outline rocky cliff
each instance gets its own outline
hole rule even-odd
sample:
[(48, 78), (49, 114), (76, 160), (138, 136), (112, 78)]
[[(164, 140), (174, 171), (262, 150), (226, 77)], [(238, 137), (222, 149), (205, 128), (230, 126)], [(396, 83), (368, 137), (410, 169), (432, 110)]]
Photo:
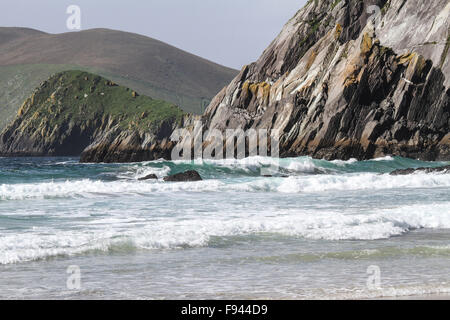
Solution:
[(183, 125), (184, 114), (179, 108), (169, 103), (142, 96), (130, 89), (120, 86), (109, 80), (93, 74), (77, 71), (69, 71), (57, 74), (41, 84), (20, 109), (15, 120), (3, 130), (0, 136), (0, 155), (7, 156), (78, 156), (83, 152), (82, 160), (90, 162), (125, 162), (151, 160), (169, 156), (173, 146), (169, 138), (173, 130), (177, 127)]
[(208, 129), (278, 129), (281, 133), (280, 149), (282, 156), (310, 155), (317, 158), (336, 159), (358, 158), (366, 159), (387, 155), (397, 155), (428, 160), (450, 159), (450, 60), (449, 56), (450, 36), (450, 2), (446, 0), (374, 0), (368, 1), (346, 0), (312, 0), (290, 20), (279, 35), (256, 62), (243, 68), (239, 75), (215, 97), (203, 117), (204, 126)]
[[(278, 130), (281, 134), (280, 151), (282, 157), (310, 155), (316, 158), (335, 159), (357, 158), (361, 160), (388, 155), (396, 155), (427, 160), (450, 160), (450, 154), (450, 2), (446, 0), (423, 1), (419, 0), (310, 0), (286, 25), (280, 34), (265, 51), (257, 62), (243, 68), (238, 76), (214, 98), (202, 118), (204, 130), (257, 129)], [(81, 153), (81, 162), (117, 162), (153, 160), (159, 158), (169, 158), (174, 145), (169, 139), (175, 127), (192, 126), (195, 116), (183, 116), (180, 110), (166, 103), (139, 96), (128, 89), (110, 85), (98, 86), (109, 81), (96, 76), (80, 73), (63, 73), (44, 83), (22, 107), (17, 118), (0, 136), (0, 153), (8, 155), (75, 155)]]

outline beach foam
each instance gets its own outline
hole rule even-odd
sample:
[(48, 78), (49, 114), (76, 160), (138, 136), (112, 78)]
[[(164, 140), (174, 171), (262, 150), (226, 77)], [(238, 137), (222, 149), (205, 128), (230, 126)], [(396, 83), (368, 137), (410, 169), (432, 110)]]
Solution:
[[(412, 230), (424, 228), (433, 229), (443, 229), (450, 228), (450, 203), (429, 206), (415, 205), (382, 210), (376, 209), (360, 214), (347, 214), (333, 211), (293, 210), (254, 212), (247, 210), (239, 212), (222, 212), (213, 216), (206, 212), (202, 215), (191, 215), (187, 212), (181, 220), (177, 216), (160, 218), (150, 216), (146, 220), (142, 215), (138, 218), (131, 216), (123, 216), (122, 210), (111, 211), (109, 217), (100, 217), (86, 222), (83, 218), (70, 230), (48, 228), (38, 228), (26, 233), (4, 233), (0, 235), (0, 264), (6, 264), (29, 261), (62, 255), (73, 255), (90, 252), (107, 252), (139, 250), (182, 249), (196, 247), (206, 247), (212, 244), (217, 237), (229, 237), (268, 234), (290, 237), (317, 240), (368, 240), (385, 239), (407, 233)], [(449, 254), (447, 247), (430, 247), (403, 252), (403, 254), (424, 254), (423, 249), (429, 254)], [(368, 254), (382, 254), (375, 252), (369, 252)]]
[(131, 181), (114, 181), (110, 182), (86, 179), (75, 181), (8, 184), (0, 184), (0, 200), (46, 199), (53, 198), (89, 198), (126, 195), (142, 195), (160, 192), (221, 192), (225, 191), (258, 192), (303, 193), (314, 193), (332, 191), (383, 190), (425, 188), (437, 188), (450, 187), (450, 174), (434, 174), (418, 173), (406, 176), (391, 176), (387, 174), (375, 174), (371, 173), (336, 175), (317, 175), (295, 176), (287, 178), (264, 178), (258, 177), (250, 179), (238, 178), (224, 180), (214, 179), (197, 182), (166, 183), (161, 181), (154, 181), (138, 182), (134, 180), (154, 172), (160, 177), (165, 176), (170, 169), (166, 168), (156, 170), (143, 168)]

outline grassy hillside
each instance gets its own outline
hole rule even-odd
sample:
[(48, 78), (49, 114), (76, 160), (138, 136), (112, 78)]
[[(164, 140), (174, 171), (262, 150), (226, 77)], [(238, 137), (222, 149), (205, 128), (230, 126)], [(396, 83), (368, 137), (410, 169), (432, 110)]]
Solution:
[(18, 109), (31, 94), (34, 89), (38, 87), (43, 80), (48, 79), (51, 75), (64, 70), (74, 69), (78, 68), (76, 66), (60, 65), (23, 65), (21, 66), (0, 66), (0, 130), (13, 120), (17, 113)]
[(30, 95), (33, 89), (55, 72), (70, 70), (80, 70), (95, 73), (154, 98), (171, 102), (192, 113), (202, 113), (205, 106), (237, 73), (237, 72), (183, 51), (159, 41), (141, 35), (104, 29), (97, 29), (71, 33), (52, 35), (29, 29), (15, 28), (0, 28), (0, 130), (11, 118), (11, 114), (16, 112), (26, 97)]
[(135, 81), (116, 75), (93, 68), (71, 65), (35, 64), (37, 65), (26, 65), (0, 66), (0, 131), (14, 119), (19, 108), (23, 103), (40, 84), (54, 74), (65, 71), (72, 70), (76, 70), (94, 73), (109, 79), (123, 86), (129, 87), (147, 96), (156, 97), (161, 100), (168, 101), (179, 101), (180, 105), (199, 105), (196, 111), (188, 108), (184, 108), (186, 112), (196, 113), (201, 110), (202, 102), (204, 108), (210, 99), (202, 100), (198, 98), (180, 95), (176, 96), (168, 90), (161, 88), (153, 87), (150, 83), (143, 81)]
[(90, 73), (79, 71), (67, 71), (55, 75), (45, 82), (32, 96), (30, 103), (24, 105), (18, 112), (21, 122), (38, 131), (43, 128), (42, 125), (51, 130), (71, 123), (76, 126), (82, 126), (86, 123), (110, 116), (123, 130), (132, 129), (155, 131), (166, 120), (172, 120), (179, 121), (184, 113), (179, 108), (172, 104), (161, 100), (156, 100), (149, 97), (140, 95), (131, 89), (118, 85), (112, 81)]
[(141, 95), (131, 89), (119, 85), (112, 81), (94, 74), (76, 70), (56, 74), (40, 85), (18, 110), (15, 119), (0, 133), (0, 154), (7, 156), (59, 156), (78, 155), (98, 137), (126, 134), (133, 134), (144, 137), (148, 143), (154, 143), (171, 132), (173, 128), (181, 124), (184, 113), (181, 109), (171, 103)]

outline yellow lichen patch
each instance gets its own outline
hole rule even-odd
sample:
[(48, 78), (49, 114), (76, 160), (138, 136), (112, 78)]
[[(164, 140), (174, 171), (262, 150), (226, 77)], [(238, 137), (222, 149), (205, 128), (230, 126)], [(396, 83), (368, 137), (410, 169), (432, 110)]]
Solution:
[(264, 82), (260, 88), (262, 94), (262, 98), (265, 100), (268, 100), (270, 96), (271, 85), (267, 83)]
[(373, 40), (371, 36), (368, 33), (364, 33), (360, 48), (361, 49), (361, 53), (362, 55), (366, 55), (372, 50), (373, 44)]
[(25, 114), (26, 107), (28, 102), (30, 101), (28, 100), (26, 101), (25, 101), (18, 111), (17, 116), (21, 117), (22, 116)]
[(251, 83), (249, 86), (249, 88), (250, 92), (254, 95), (256, 95), (259, 87), (259, 84), (255, 83)]
[(450, 133), (448, 133), (439, 143), (439, 145), (446, 145), (450, 146)]
[(422, 73), (426, 66), (426, 61), (424, 57), (420, 55), (414, 54), (409, 64), (405, 74), (405, 78), (409, 80), (413, 80), (415, 76), (416, 77), (420, 77)]
[(33, 120), (37, 120), (40, 116), (40, 112), (38, 111), (36, 111), (33, 115), (31, 119), (33, 122)]
[(353, 84), (357, 83), (356, 77), (352, 76), (348, 78), (347, 78), (344, 83), (344, 86), (347, 87), (351, 86)]
[(314, 50), (313, 49), (309, 57), (306, 67), (306, 71), (308, 71), (311, 67), (315, 61), (317, 57), (317, 52)]
[(421, 78), (422, 74), (422, 73), (425, 68), (427, 63), (426, 62), (425, 58), (415, 53), (411, 53), (408, 58), (407, 56), (401, 59), (405, 62), (403, 63), (408, 63), (408, 68), (407, 68), (405, 73), (405, 77), (407, 80), (414, 81), (413, 79), (417, 77)]
[(245, 81), (242, 87), (242, 92), (244, 93), (248, 93), (250, 84), (249, 81)]
[(256, 83), (252, 83), (246, 80), (242, 86), (242, 96), (246, 96), (246, 95), (250, 94), (254, 97), (261, 99), (268, 100), (270, 96), (271, 85), (269, 83), (265, 82)]
[(271, 86), (266, 82), (262, 82), (260, 83), (253, 83), (249, 84), (248, 90), (252, 93), (252, 95), (257, 97), (258, 98), (262, 99), (267, 100), (269, 99)]
[(47, 133), (46, 127), (43, 127), (40, 132), (41, 136), (44, 137), (48, 134)]
[(423, 71), (425, 69), (426, 65), (426, 61), (424, 57), (420, 55), (415, 55), (415, 56), (412, 61), (413, 65), (414, 64), (416, 72), (419, 73)]
[(396, 57), (398, 64), (406, 64), (410, 62), (416, 55), (415, 53), (407, 53), (409, 54), (404, 54)]
[(351, 64), (349, 64), (346, 68), (344, 72), (345, 75), (344, 86), (347, 87), (358, 82), (357, 78), (359, 74), (359, 70), (355, 65)]
[(334, 36), (336, 41), (339, 38), (343, 31), (343, 27), (338, 23), (336, 26)]

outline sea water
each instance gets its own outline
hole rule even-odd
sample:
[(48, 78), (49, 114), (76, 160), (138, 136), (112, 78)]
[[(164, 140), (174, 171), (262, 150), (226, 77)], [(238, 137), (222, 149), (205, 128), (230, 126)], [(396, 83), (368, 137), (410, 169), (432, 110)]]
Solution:
[[(443, 166), (450, 163), (424, 162), (396, 157), (389, 157), (367, 161), (325, 161), (304, 157), (279, 160), (279, 170), (270, 177), (261, 177), (261, 170), (274, 165), (276, 159), (256, 157), (242, 160), (187, 162), (160, 161), (126, 164), (80, 164), (76, 158), (0, 158), (0, 298), (44, 299), (349, 299), (450, 294), (450, 174), (434, 174), (416, 173), (404, 176), (389, 176), (394, 169)], [(191, 169), (197, 170), (205, 181), (171, 183), (162, 181), (162, 177)], [(73, 267), (79, 271), (79, 286), (75, 288), (68, 285)], [(144, 181), (138, 179), (153, 173), (161, 179)]]

